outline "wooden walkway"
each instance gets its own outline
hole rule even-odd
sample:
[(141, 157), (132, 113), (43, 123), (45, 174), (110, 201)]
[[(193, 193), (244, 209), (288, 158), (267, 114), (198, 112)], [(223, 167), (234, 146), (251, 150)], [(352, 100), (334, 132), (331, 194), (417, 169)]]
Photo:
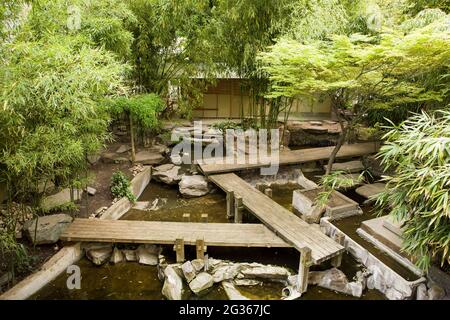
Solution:
[(147, 221), (111, 220), (89, 219), (75, 219), (73, 223), (61, 234), (60, 239), (66, 241), (79, 241), (121, 243), (174, 244), (177, 239), (183, 239), (185, 245), (196, 245), (197, 240), (203, 240), (205, 245), (210, 246), (251, 247), (292, 247), (277, 236), (262, 224), (243, 224), (221, 223), (194, 223)]
[(300, 251), (308, 247), (311, 251), (311, 256), (313, 264), (318, 264), (339, 255), (344, 251), (344, 247), (325, 235), (316, 227), (307, 223), (253, 187), (233, 173), (223, 174), (209, 176), (209, 179), (227, 193), (233, 192), (235, 201), (238, 197), (242, 199), (242, 205), (259, 219), (271, 230), (288, 243)]
[[(280, 151), (279, 158), (279, 165), (290, 165), (303, 163), (312, 161), (327, 160), (330, 156), (335, 146), (329, 147), (312, 148), (306, 149)], [(263, 167), (270, 165), (270, 159), (266, 160), (259, 160), (259, 162), (255, 164), (245, 163), (247, 164), (226, 164), (226, 158), (224, 158), (222, 163), (204, 164), (200, 163), (198, 166), (202, 172), (206, 175), (238, 171)], [(343, 158), (360, 156), (370, 154), (377, 152), (379, 148), (379, 144), (374, 142), (367, 143), (362, 143), (343, 145), (337, 154), (337, 158)]]

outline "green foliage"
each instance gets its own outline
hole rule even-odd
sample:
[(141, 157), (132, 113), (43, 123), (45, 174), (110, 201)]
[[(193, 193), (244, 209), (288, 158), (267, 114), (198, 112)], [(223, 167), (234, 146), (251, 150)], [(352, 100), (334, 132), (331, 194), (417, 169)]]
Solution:
[(131, 24), (129, 28), (133, 35), (134, 41), (132, 46), (135, 69), (135, 78), (140, 90), (146, 92), (154, 92), (162, 96), (168, 95), (170, 81), (174, 85), (184, 85), (188, 88), (195, 85), (190, 77), (199, 72), (202, 66), (208, 66), (210, 60), (208, 44), (203, 41), (204, 26), (210, 10), (208, 0), (181, 0), (176, 1), (158, 0), (129, 0), (128, 3), (133, 13), (137, 18), (135, 23)]
[(153, 93), (149, 94), (139, 95), (128, 98), (129, 97), (120, 97), (107, 101), (106, 103), (109, 112), (113, 115), (120, 115), (124, 113), (131, 115), (136, 122), (143, 128), (157, 128), (159, 124), (158, 117), (159, 113), (163, 111), (165, 107), (165, 102), (157, 95)]
[(417, 258), (418, 265), (426, 270), (434, 257), (442, 263), (450, 264), (450, 127), (450, 113), (446, 111), (440, 111), (433, 114), (424, 113), (413, 116), (399, 126), (391, 126), (389, 131), (384, 137), (386, 143), (380, 150), (379, 155), (385, 168), (395, 170), (395, 175), (383, 178), (387, 184), (386, 191), (379, 196), (376, 203), (380, 208), (388, 210), (397, 221), (403, 221), (405, 225), (403, 234), (404, 240), (403, 249), (408, 253)]
[[(29, 269), (30, 267), (31, 258), (23, 244), (17, 242), (15, 237), (15, 233), (11, 232), (0, 232), (0, 270), (7, 270), (8, 268), (11, 270), (24, 271)], [(8, 263), (11, 265), (6, 265)]]
[(350, 36), (334, 36), (331, 41), (317, 41), (306, 43), (284, 39), (280, 41), (266, 52), (260, 54), (261, 69), (268, 74), (272, 84), (272, 90), (268, 97), (278, 97), (282, 96), (293, 97), (297, 96), (316, 97), (318, 93), (330, 95), (335, 107), (352, 109), (353, 113), (363, 116), (371, 109), (387, 110), (407, 105), (412, 106), (416, 105), (432, 107), (448, 100), (448, 91), (447, 78), (450, 56), (448, 18), (446, 17), (407, 34), (393, 31), (382, 34), (378, 37), (370, 37), (358, 34)]
[(408, 4), (408, 6), (405, 11), (414, 15), (425, 9), (436, 8), (441, 10), (447, 13), (450, 13), (450, 1), (448, 0), (407, 0)]
[(415, 29), (422, 28), (432, 23), (437, 20), (444, 19), (446, 15), (442, 10), (438, 9), (426, 9), (421, 11), (414, 17), (403, 22), (400, 28), (406, 32), (409, 32)]
[(242, 129), (241, 124), (232, 120), (223, 120), (225, 121), (218, 122), (213, 124), (213, 127), (223, 132), (224, 132), (228, 129), (232, 129), (234, 130), (238, 129)]
[[(125, 13), (119, 2), (110, 0), (90, 1), (37, 0), (32, 2), (32, 6), (21, 6), (27, 1), (11, 1), (15, 6), (0, 4), (0, 22), (2, 26), (2, 35), (7, 41), (0, 41), (0, 182), (7, 185), (8, 201), (29, 202), (37, 208), (43, 195), (37, 186), (44, 181), (52, 181), (58, 186), (80, 187), (86, 172), (86, 156), (98, 151), (108, 137), (109, 116), (98, 104), (104, 97), (126, 91), (124, 80), (129, 67), (116, 58), (126, 56), (131, 38), (124, 28)], [(0, 246), (8, 254), (7, 261), (25, 261), (25, 253), (15, 239), (15, 228), (9, 228), (1, 235)], [(81, 29), (70, 29), (67, 22), (70, 14), (69, 5), (77, 5), (81, 11)], [(17, 217), (12, 216), (10, 221), (16, 221)], [(3, 24), (7, 20), (13, 24)]]
[[(30, 41), (35, 40), (40, 40), (58, 34), (65, 36), (72, 35), (76, 35), (84, 40), (82, 41), (96, 47), (102, 47), (107, 50), (115, 53), (118, 57), (127, 58), (131, 53), (131, 44), (133, 40), (133, 35), (127, 30), (127, 26), (136, 21), (136, 19), (125, 3), (121, 1), (111, 0), (37, 0), (33, 1), (32, 10), (20, 36), (22, 40)], [(79, 20), (79, 29), (76, 27)], [(69, 22), (72, 21), (73, 27)]]
[(41, 42), (18, 42), (8, 47), (9, 55), (0, 72), (0, 103), (2, 107), (0, 114), (0, 148), (3, 152), (0, 156), (0, 164), (5, 168), (0, 175), (1, 180), (10, 182), (20, 190), (20, 182), (26, 183), (23, 188), (46, 179), (57, 180), (62, 184), (66, 184), (84, 170), (85, 159), (86, 155), (96, 152), (102, 145), (107, 135), (108, 116), (97, 107), (97, 103), (105, 94), (112, 93), (120, 87), (125, 69), (123, 65), (117, 63), (112, 55), (101, 49), (93, 49), (79, 44), (77, 38), (73, 39), (55, 37), (46, 40), (45, 45)]
[(363, 33), (377, 32), (379, 28), (383, 23), (383, 18), (380, 9), (374, 1), (370, 1), (354, 0), (350, 1), (346, 0), (320, 0), (316, 1), (302, 1), (302, 5), (298, 2), (292, 5), (291, 18), (288, 22), (289, 26), (282, 34), (286, 37), (302, 41), (321, 40), (328, 39), (330, 36), (340, 34), (349, 34), (358, 32)]
[(334, 190), (343, 189), (352, 187), (357, 183), (365, 181), (365, 177), (366, 171), (361, 173), (356, 180), (349, 176), (347, 172), (338, 170), (336, 170), (327, 175), (323, 175), (320, 181), (320, 185), (322, 189), (315, 200), (318, 205), (322, 206), (326, 205), (330, 197)]
[(111, 180), (111, 185), (110, 189), (112, 194), (115, 198), (119, 198), (126, 197), (132, 202), (136, 202), (136, 198), (135, 196), (132, 192), (130, 188), (130, 182), (129, 180), (124, 173), (120, 171), (117, 171), (113, 173)]

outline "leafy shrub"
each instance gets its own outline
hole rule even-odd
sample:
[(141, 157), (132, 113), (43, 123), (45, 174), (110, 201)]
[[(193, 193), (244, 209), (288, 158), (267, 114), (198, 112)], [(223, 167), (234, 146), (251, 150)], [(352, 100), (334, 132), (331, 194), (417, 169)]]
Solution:
[(240, 122), (236, 122), (230, 119), (216, 123), (212, 126), (215, 128), (222, 131), (223, 132), (228, 129), (240, 130), (244, 130), (244, 131), (252, 128), (254, 129), (258, 129), (259, 127), (256, 120), (251, 118), (248, 118), (244, 119)]
[(165, 107), (164, 101), (157, 95), (153, 93), (149, 93), (151, 94), (139, 95), (128, 98), (129, 97), (121, 97), (107, 101), (107, 105), (110, 113), (117, 116), (127, 112), (134, 117), (132, 118), (143, 128), (157, 128), (159, 124), (158, 117), (159, 113), (163, 111)]
[(224, 132), (228, 129), (240, 129), (242, 128), (240, 124), (238, 123), (228, 119), (228, 120), (223, 121), (213, 124), (213, 127), (223, 132)]
[(135, 202), (136, 198), (132, 192), (130, 188), (130, 182), (129, 180), (124, 173), (120, 171), (117, 171), (113, 173), (111, 180), (111, 185), (110, 189), (113, 196), (117, 198), (127, 197), (130, 201)]
[(403, 234), (404, 241), (403, 250), (417, 258), (417, 263), (422, 269), (427, 269), (435, 257), (443, 264), (450, 264), (450, 138), (450, 111), (440, 111), (431, 115), (424, 113), (413, 116), (399, 126), (392, 125), (389, 132), (384, 136), (386, 143), (380, 150), (379, 155), (386, 170), (395, 169), (395, 175), (384, 178), (387, 185), (386, 191), (381, 194), (377, 200), (377, 205), (382, 209), (387, 209), (396, 220), (405, 222)]

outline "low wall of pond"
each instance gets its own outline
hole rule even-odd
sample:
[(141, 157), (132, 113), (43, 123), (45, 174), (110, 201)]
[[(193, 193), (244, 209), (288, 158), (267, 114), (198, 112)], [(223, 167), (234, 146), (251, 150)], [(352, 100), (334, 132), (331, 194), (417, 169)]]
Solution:
[[(409, 281), (405, 279), (377, 258), (367, 250), (344, 233), (331, 223), (331, 219), (326, 217), (320, 220), (320, 226), (327, 235), (333, 238), (337, 235), (340, 234), (344, 236), (344, 246), (348, 252), (354, 256), (356, 260), (364, 265), (370, 274), (367, 279), (367, 287), (370, 289), (376, 289), (385, 295), (389, 300), (398, 300), (411, 299), (415, 297), (416, 288), (422, 283), (426, 281), (426, 277), (421, 277), (413, 281)], [(416, 270), (410, 270), (414, 272)]]
[[(64, 247), (45, 263), (41, 267), (38, 271), (32, 274), (24, 279), (9, 290), (0, 296), (0, 300), (23, 300), (28, 298), (34, 294), (54, 279), (63, 272), (71, 265), (75, 263), (84, 256), (83, 250), (81, 248), (81, 242), (76, 244)], [(117, 220), (131, 208), (132, 204), (128, 199), (124, 197), (110, 206), (102, 215), (99, 219), (106, 219)], [(151, 180), (151, 167), (147, 166), (131, 180), (131, 189), (134, 195), (138, 198)]]

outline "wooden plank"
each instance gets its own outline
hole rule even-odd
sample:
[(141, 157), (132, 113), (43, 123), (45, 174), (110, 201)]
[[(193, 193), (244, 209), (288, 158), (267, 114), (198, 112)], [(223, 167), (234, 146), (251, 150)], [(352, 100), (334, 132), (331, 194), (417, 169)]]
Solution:
[(277, 236), (262, 224), (243, 224), (221, 223), (193, 223), (149, 221), (106, 220), (94, 219), (75, 219), (73, 223), (62, 233), (60, 239), (66, 241), (87, 241), (98, 242), (133, 243), (174, 244), (175, 239), (184, 239), (184, 245), (196, 245), (198, 239), (202, 239), (205, 246), (255, 247), (292, 247)]
[(309, 269), (311, 265), (311, 251), (309, 248), (305, 248), (300, 251), (300, 259), (299, 264), (298, 279), (297, 290), (301, 293), (305, 293), (307, 290)]
[(242, 223), (243, 219), (242, 214), (243, 216), (243, 202), (242, 197), (238, 196), (235, 196), (234, 201), (234, 222), (237, 223)]
[(205, 246), (204, 241), (203, 239), (198, 239), (196, 242), (196, 258), (204, 260), (205, 254), (205, 250), (206, 250)]
[(180, 238), (175, 240), (174, 250), (176, 251), (176, 262), (179, 263), (183, 263), (185, 260), (184, 240), (185, 239)]
[(211, 181), (224, 190), (233, 190), (235, 197), (242, 197), (243, 206), (257, 217), (271, 230), (287, 242), (293, 245), (296, 249), (301, 250), (307, 247), (311, 249), (312, 260), (316, 264), (320, 263), (337, 255), (344, 251), (344, 247), (335, 242), (320, 231), (310, 225), (262, 193), (234, 174), (231, 173), (227, 174), (213, 175), (209, 177)]
[[(279, 166), (285, 165), (298, 164), (312, 161), (327, 160), (330, 156), (335, 146), (329, 147), (313, 148), (297, 150), (284, 150), (279, 152)], [(199, 164), (199, 169), (206, 175), (238, 171), (263, 167), (270, 165), (270, 159), (259, 159), (257, 164), (252, 164), (248, 163), (242, 164), (226, 163), (227, 158), (223, 158), (221, 163), (214, 164)], [(367, 143), (360, 143), (343, 145), (337, 154), (336, 158), (354, 157), (375, 153), (379, 150), (379, 143), (373, 142), (369, 142)]]

